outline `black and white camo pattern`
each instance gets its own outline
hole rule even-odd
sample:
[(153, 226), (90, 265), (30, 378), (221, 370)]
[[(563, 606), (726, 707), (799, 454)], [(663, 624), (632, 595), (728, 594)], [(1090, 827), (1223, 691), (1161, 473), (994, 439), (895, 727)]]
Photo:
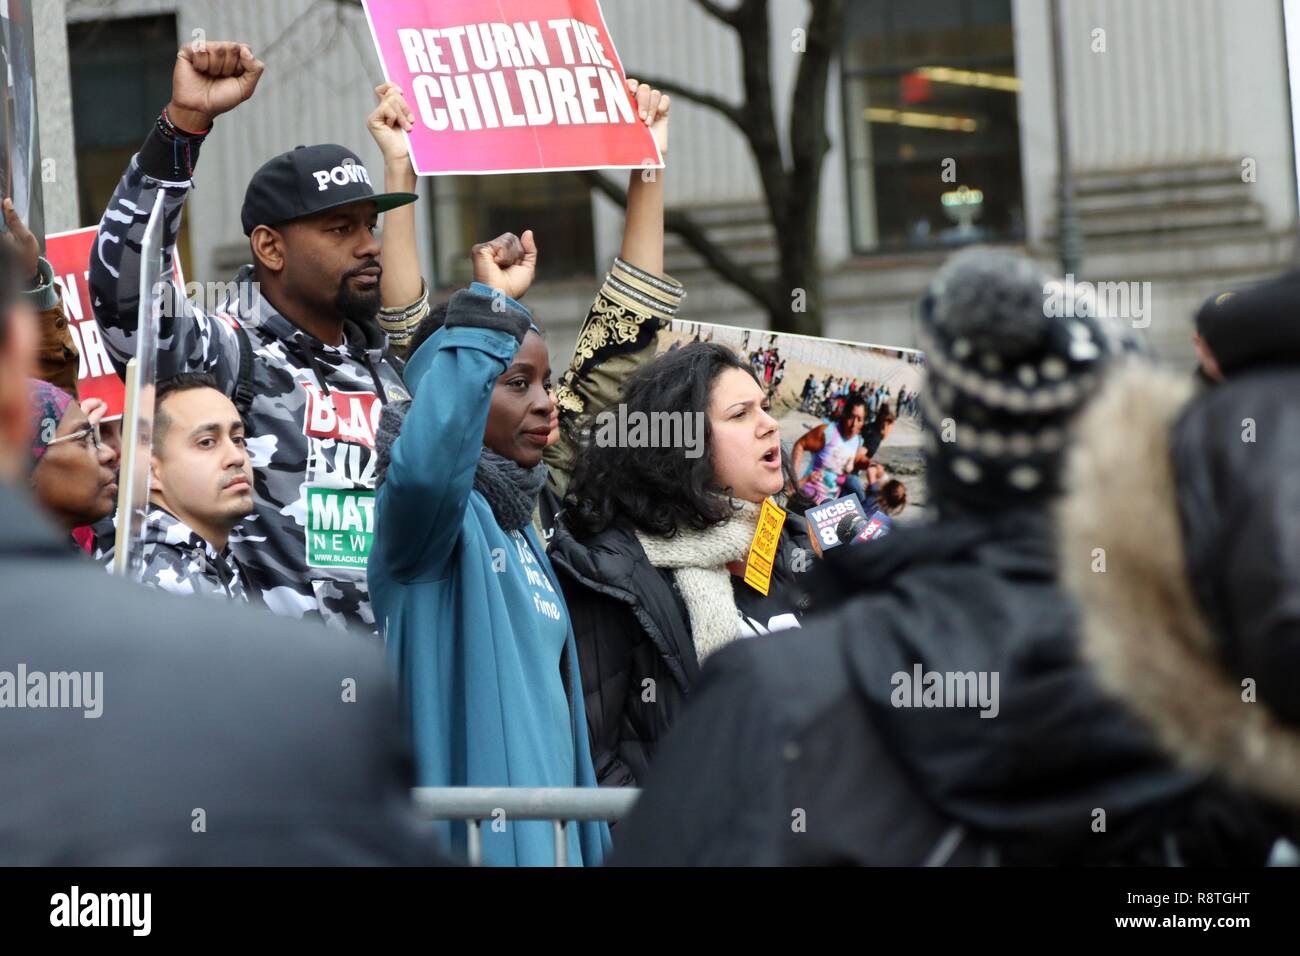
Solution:
[(220, 552), (188, 526), (165, 510), (154, 506), (145, 517), (142, 584), (175, 594), (213, 597), (248, 602), (249, 598), (240, 568), (229, 547)]
[[(182, 298), (159, 323), (158, 378), (190, 370), (210, 373), (229, 396), (237, 385), (239, 348), (236, 324), (247, 330), (254, 352), (248, 446), (254, 469), (255, 513), (230, 540), (233, 552), (257, 597), (276, 614), (374, 633), (375, 625), (367, 588), (365, 562), (373, 532), (374, 432), (382, 403), (409, 397), (397, 363), (385, 357), (382, 331), (348, 324), (346, 345), (335, 348), (314, 339), (279, 314), (256, 290), (246, 265), (230, 285), (222, 304), (209, 315)], [(189, 183), (163, 183), (140, 171), (134, 157), (102, 218), (89, 267), (92, 305), (109, 353), (121, 372), (135, 352), (141, 241), (158, 189), (165, 190), (164, 276), (170, 281), (172, 256)], [(315, 522), (327, 534), (308, 535), (309, 496)], [(377, 396), (373, 368), (384, 393)]]

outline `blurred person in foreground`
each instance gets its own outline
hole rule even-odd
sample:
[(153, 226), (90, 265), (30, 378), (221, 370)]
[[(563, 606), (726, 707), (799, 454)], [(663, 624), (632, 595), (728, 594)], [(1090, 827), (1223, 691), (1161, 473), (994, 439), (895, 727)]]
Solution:
[[(1083, 610), (1084, 649), (1109, 690), (1151, 727), (1167, 750), (1195, 772), (1214, 772), (1259, 796), (1286, 815), (1292, 841), (1300, 808), (1300, 351), (1281, 348), (1282, 327), (1300, 328), (1294, 321), (1300, 276), (1292, 272), (1233, 296), (1232, 315), (1218, 317), (1237, 329), (1271, 330), (1271, 344), (1238, 342), (1219, 350), (1224, 378), (1212, 389), (1197, 390), (1184, 378), (1140, 366), (1116, 377), (1083, 417), (1068, 471), (1069, 491), (1061, 510), (1061, 560), (1065, 580)], [(1104, 574), (1095, 566), (1104, 556)]]
[(0, 865), (235, 865), (416, 864), (438, 862), (434, 843), (409, 806), (412, 761), (399, 733), (397, 710), (381, 655), (367, 644), (243, 609), (209, 606), (197, 615), (193, 604), (113, 578), (89, 562), (78, 562), (59, 531), (42, 519), (23, 486), (30, 454), (31, 424), (28, 381), (37, 342), (33, 313), (20, 302), (12, 255), (0, 247), (0, 618), (0, 765), (7, 770), (0, 806)]
[(1300, 269), (1283, 274), (1241, 289), (1218, 292), (1206, 299), (1194, 317), (1193, 343), (1198, 357), (1197, 381), (1202, 385), (1215, 385), (1241, 372), (1266, 365), (1279, 367), (1300, 365)]
[[(1050, 318), (1044, 301), (1053, 284), (1031, 261), (1009, 254), (974, 248), (954, 256), (935, 277), (921, 305), (921, 326), (929, 379), (922, 393), (927, 469), (939, 518), (933, 525), (902, 527), (868, 547), (835, 549), (810, 584), (815, 597), (838, 599), (839, 609), (808, 621), (804, 630), (736, 644), (714, 657), (675, 732), (663, 744), (638, 805), (620, 828), (616, 863), (720, 865), (839, 864), (903, 865), (1263, 863), (1274, 839), (1245, 799), (1175, 767), (1135, 718), (1107, 696), (1078, 655), (1078, 616), (1059, 583), (1051, 509), (1056, 499), (1066, 427), (1095, 390), (1116, 343), (1102, 320)], [(947, 419), (956, 422), (955, 442), (941, 441)]]

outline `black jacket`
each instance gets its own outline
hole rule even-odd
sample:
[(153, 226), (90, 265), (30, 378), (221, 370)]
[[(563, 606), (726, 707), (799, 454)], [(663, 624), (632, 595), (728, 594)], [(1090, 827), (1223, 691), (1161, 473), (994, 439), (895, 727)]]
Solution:
[[(814, 601), (838, 600), (838, 610), (805, 621), (805, 628), (724, 647), (707, 665), (690, 707), (662, 747), (640, 802), (621, 827), (613, 863), (716, 865), (851, 864), (875, 865), (1263, 861), (1270, 839), (1237, 829), (1233, 800), (1206, 797), (1198, 777), (1175, 770), (1133, 719), (1106, 698), (1076, 654), (1076, 613), (1056, 583), (1053, 539), (1047, 515), (1026, 511), (979, 518), (952, 518), (932, 526), (901, 528), (879, 542), (831, 552), (813, 591)], [(917, 664), (923, 672), (997, 674), (996, 717), (982, 717), (980, 707), (903, 707), (898, 674), (912, 675)]]
[[(605, 786), (636, 786), (643, 780), (659, 740), (676, 721), (700, 672), (687, 611), (671, 572), (651, 565), (632, 529), (616, 524), (580, 541), (564, 526), (557, 530), (548, 553), (561, 582), (577, 641), (593, 760), (599, 783)], [(800, 583), (793, 567), (800, 567), (796, 548), (812, 563), (803, 519), (791, 514), (783, 531), (773, 573), (775, 579), (795, 591)]]
[[(1063, 577), (1083, 612), (1084, 649), (1113, 693), (1149, 724), (1169, 753), (1188, 765), (1208, 769), (1268, 802), (1291, 831), (1300, 812), (1300, 369), (1241, 371), (1217, 387), (1196, 393), (1187, 381), (1139, 366), (1115, 377), (1082, 418), (1061, 515)], [(1106, 573), (1096, 573), (1089, 565), (1094, 551), (1106, 555)]]
[(93, 707), (15, 707), (0, 690), (0, 767), (5, 768), (0, 813), (0, 865), (227, 865), (424, 864), (439, 861), (427, 828), (414, 818), (408, 795), (414, 771), (381, 653), (362, 639), (290, 622), (242, 605), (222, 605), (158, 592), (108, 576), (100, 566), (68, 552), (63, 539), (36, 517), (34, 503), (9, 487), (0, 490), (0, 672), (27, 674), (27, 702), (35, 702), (33, 674), (89, 674), (80, 687), (93, 692), (96, 671), (103, 675)]

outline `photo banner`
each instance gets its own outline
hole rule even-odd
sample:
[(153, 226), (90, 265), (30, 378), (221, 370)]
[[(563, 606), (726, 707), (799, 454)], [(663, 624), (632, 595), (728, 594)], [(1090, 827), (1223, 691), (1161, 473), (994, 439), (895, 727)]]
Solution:
[[(778, 332), (675, 318), (659, 332), (657, 348), (660, 355), (703, 341), (726, 346), (749, 366), (770, 404), (770, 413), (780, 424), (782, 441), (790, 453), (801, 492), (821, 504), (829, 504), (859, 489), (868, 500), (896, 481), (907, 500), (893, 516), (902, 524), (922, 517), (930, 506), (926, 474), (920, 400), (924, 385), (924, 354), (914, 349)], [(829, 429), (839, 430), (843, 415), (861, 404), (861, 431), (847, 440), (827, 441)], [(874, 525), (865, 500), (857, 513), (874, 539), (884, 533)], [(828, 533), (833, 535), (844, 515), (837, 513)], [(805, 515), (815, 527), (813, 509)]]
[[(0, 106), (0, 194), (12, 199), (18, 216), (38, 238), (44, 229), (42, 184), (43, 174), (40, 161), (39, 127), (35, 73), (35, 50), (32, 0), (0, 0), (0, 82), (4, 87), (4, 99)], [(6, 228), (0, 220), (0, 232)]]
[(414, 114), (414, 128), (408, 135), (413, 165), (420, 175), (510, 173), (608, 168), (660, 168), (664, 164), (650, 131), (638, 114), (597, 0), (362, 0), (386, 79), (400, 85)]
[[(97, 398), (104, 400), (108, 407), (104, 418), (109, 421), (119, 419), (124, 410), (124, 383), (114, 369), (92, 309), (89, 287), (89, 263), (98, 227), (92, 227), (52, 234), (46, 237), (46, 259), (51, 265), (55, 281), (62, 291), (63, 309), (74, 342), (80, 354), (78, 376), (78, 395), (80, 399)], [(185, 285), (178, 258), (174, 260), (173, 275), (177, 289), (184, 290)]]

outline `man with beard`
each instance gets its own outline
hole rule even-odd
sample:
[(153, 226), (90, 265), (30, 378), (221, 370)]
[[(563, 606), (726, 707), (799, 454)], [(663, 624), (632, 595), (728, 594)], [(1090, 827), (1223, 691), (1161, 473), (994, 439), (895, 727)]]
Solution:
[(150, 507), (145, 520), (142, 583), (167, 591), (248, 601), (243, 573), (227, 545), (232, 531), (253, 511), (252, 469), (247, 452), (244, 424), (232, 402), (216, 386), (213, 377), (199, 373), (185, 373), (170, 378), (157, 385), (153, 423)]
[[(297, 148), (271, 159), (256, 172), (248, 185), (240, 217), (253, 261), (240, 270), (223, 301), (208, 312), (164, 287), (159, 335), (158, 379), (185, 372), (208, 373), (244, 416), (253, 471), (253, 516), (229, 542), (254, 594), (277, 614), (374, 632), (374, 620), (366, 584), (366, 564), (373, 531), (374, 433), (383, 403), (409, 397), (375, 318), (380, 306), (380, 245), (374, 234), (378, 214), (418, 198), (410, 192), (376, 194), (361, 159), (343, 147), (329, 144)], [(216, 118), (251, 97), (264, 69), (246, 45), (229, 41), (182, 47), (174, 65), (172, 97), (120, 183), (101, 222), (89, 273), (93, 306), (112, 359), (121, 366), (135, 354), (141, 241), (159, 190), (164, 196), (164, 278), (169, 276), (181, 214), (201, 148)]]

